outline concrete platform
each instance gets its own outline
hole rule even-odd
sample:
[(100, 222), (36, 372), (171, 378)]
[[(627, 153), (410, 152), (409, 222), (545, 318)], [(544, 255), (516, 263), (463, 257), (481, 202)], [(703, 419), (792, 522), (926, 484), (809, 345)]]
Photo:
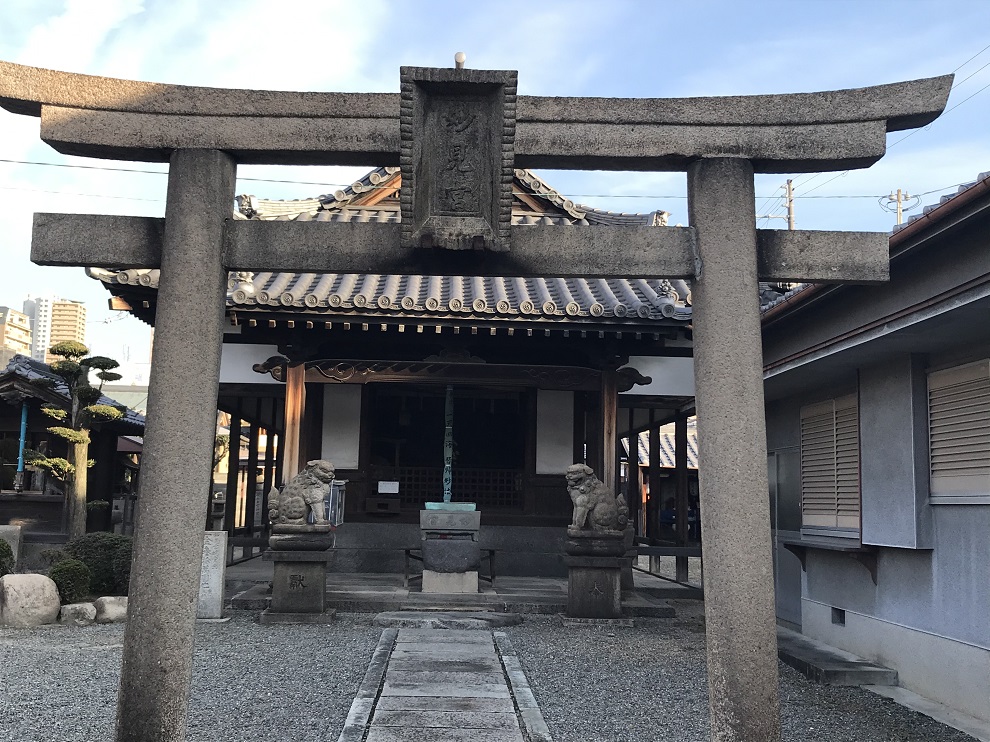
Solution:
[[(404, 611), (470, 610), (488, 612), (533, 614), (557, 614), (566, 612), (567, 596), (567, 579), (528, 577), (499, 576), (496, 588), (483, 584), (478, 593), (468, 594), (423, 593), (418, 586), (404, 587), (401, 574), (356, 573), (329, 573), (327, 579), (327, 604), (338, 612), (377, 613)], [(699, 591), (676, 585), (637, 571), (634, 575), (635, 589), (622, 594), (623, 617), (673, 617), (675, 612), (666, 599), (697, 597)], [(262, 611), (268, 608), (270, 601), (271, 563), (257, 559), (227, 567), (227, 597), (233, 609)]]
[(844, 686), (859, 686), (863, 685), (884, 686), (897, 686), (897, 675), (896, 671), (877, 665), (855, 655), (845, 652), (782, 627), (778, 627), (778, 657), (786, 664), (796, 669), (810, 679), (824, 684)]

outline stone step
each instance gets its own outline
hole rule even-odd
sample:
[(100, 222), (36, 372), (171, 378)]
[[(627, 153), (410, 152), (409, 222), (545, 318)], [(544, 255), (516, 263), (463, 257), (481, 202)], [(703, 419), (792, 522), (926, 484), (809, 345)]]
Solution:
[(519, 614), (482, 611), (467, 612), (463, 611), (397, 611), (379, 613), (374, 620), (375, 626), (411, 629), (482, 629), (489, 630), (493, 628), (521, 624), (522, 618)]
[(796, 669), (810, 679), (823, 684), (842, 686), (876, 685), (887, 686), (896, 686), (898, 680), (896, 671), (878, 665), (785, 628), (778, 626), (778, 657), (786, 664)]

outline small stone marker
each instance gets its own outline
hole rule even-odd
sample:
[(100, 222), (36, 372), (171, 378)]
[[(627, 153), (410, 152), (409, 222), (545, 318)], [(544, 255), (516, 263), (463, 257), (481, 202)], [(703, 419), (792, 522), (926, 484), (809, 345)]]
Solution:
[(227, 533), (223, 531), (207, 531), (204, 535), (204, 543), (197, 613), (197, 619), (218, 619), (222, 617), (224, 594), (227, 542)]

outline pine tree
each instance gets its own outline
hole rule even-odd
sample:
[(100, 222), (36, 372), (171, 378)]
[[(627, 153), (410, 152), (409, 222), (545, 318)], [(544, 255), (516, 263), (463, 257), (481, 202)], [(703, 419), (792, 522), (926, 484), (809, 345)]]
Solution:
[[(63, 381), (68, 389), (69, 403), (68, 409), (50, 404), (43, 405), (42, 411), (64, 425), (49, 427), (47, 431), (68, 442), (68, 458), (36, 456), (31, 462), (66, 483), (66, 503), (69, 536), (73, 537), (86, 534), (87, 470), (93, 463), (88, 457), (91, 427), (96, 424), (118, 420), (124, 416), (126, 408), (96, 403), (101, 399), (103, 383), (122, 379), (120, 374), (113, 372), (120, 364), (111, 358), (100, 356), (88, 356), (89, 349), (81, 343), (74, 341), (65, 341), (54, 344), (48, 351), (60, 359), (50, 364), (51, 371)], [(94, 387), (90, 382), (90, 375), (94, 370), (100, 386)]]

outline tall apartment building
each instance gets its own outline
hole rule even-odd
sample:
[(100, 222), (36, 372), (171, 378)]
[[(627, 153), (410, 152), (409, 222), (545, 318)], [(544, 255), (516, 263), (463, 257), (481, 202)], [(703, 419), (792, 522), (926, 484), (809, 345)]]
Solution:
[(85, 305), (81, 302), (53, 297), (29, 297), (24, 303), (24, 313), (31, 318), (32, 334), (31, 356), (37, 360), (49, 363), (56, 359), (47, 351), (53, 344), (64, 341), (74, 340), (85, 344), (86, 314)]
[(0, 348), (6, 349), (22, 355), (31, 355), (32, 337), (30, 319), (27, 315), (17, 310), (4, 306), (0, 306)]

